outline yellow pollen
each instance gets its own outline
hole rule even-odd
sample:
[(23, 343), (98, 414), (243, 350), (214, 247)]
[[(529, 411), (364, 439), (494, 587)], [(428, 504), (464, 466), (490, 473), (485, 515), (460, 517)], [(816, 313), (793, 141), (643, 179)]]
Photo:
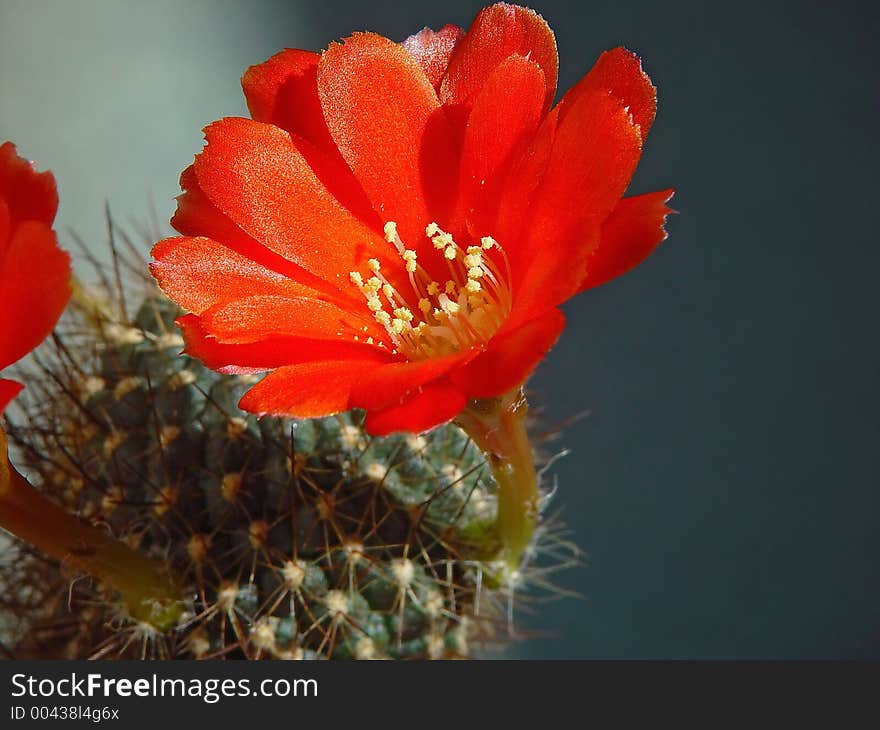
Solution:
[(400, 265), (389, 274), (383, 276), (379, 259), (371, 258), (366, 263), (367, 272), (355, 271), (350, 273), (351, 282), (358, 287), (375, 319), (388, 332), (388, 339), (377, 341), (365, 334), (351, 335), (357, 341), (380, 347), (411, 361), (443, 356), (467, 349), (482, 347), (501, 327), (510, 310), (509, 265), (504, 251), (490, 235), (481, 238), (478, 245), (460, 246), (452, 235), (433, 221), (424, 230), (430, 245), (429, 249), (420, 249), (423, 258), (433, 247), (439, 254), (440, 263), (445, 261), (451, 277), (444, 282), (430, 279), (417, 250), (405, 246), (394, 221), (388, 221), (383, 228), (385, 240), (394, 246), (408, 276), (399, 279)]
[(374, 312), (377, 312), (382, 309), (382, 304), (380, 299), (376, 295), (368, 296), (367, 305), (370, 310)]
[(397, 237), (397, 227), (395, 221), (387, 221), (384, 226), (384, 234), (387, 242), (393, 243)]

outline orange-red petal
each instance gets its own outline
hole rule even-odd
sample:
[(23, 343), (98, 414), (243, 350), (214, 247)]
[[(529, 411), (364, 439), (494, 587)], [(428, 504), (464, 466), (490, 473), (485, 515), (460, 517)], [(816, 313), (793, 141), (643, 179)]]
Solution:
[[(602, 89), (607, 91), (617, 98), (628, 108), (633, 120), (640, 128), (642, 139), (646, 138), (655, 118), (657, 105), (657, 95), (656, 90), (647, 74), (643, 71), (640, 57), (621, 46), (602, 53), (591, 70), (566, 94), (566, 105), (569, 105), (581, 94)], [(563, 108), (563, 116), (567, 113)]]
[(340, 360), (387, 362), (391, 360), (391, 355), (361, 343), (320, 340), (298, 337), (273, 337), (253, 343), (237, 344), (221, 343), (206, 330), (199, 316), (185, 315), (176, 320), (184, 335), (186, 353), (200, 360), (209, 368), (228, 374), (247, 374), (263, 372), (289, 364), (326, 360)]
[[(385, 330), (378, 326), (373, 318), (351, 313), (331, 303), (310, 297), (262, 294), (220, 303), (204, 312), (201, 317), (204, 328), (220, 342), (231, 344), (245, 344), (278, 337), (305, 337), (311, 339), (356, 342), (361, 338), (386, 336)], [(368, 308), (362, 307), (364, 314), (369, 312)]]
[(317, 91), (317, 71), (320, 54), (296, 49), (288, 49), (277, 54), (262, 64), (250, 67), (242, 79), (242, 86), (253, 119), (283, 128), (309, 145), (299, 145), (299, 149), (328, 190), (352, 212), (363, 220), (377, 224), (367, 198), (342, 158), (327, 128)]
[(294, 416), (304, 418), (327, 416), (349, 409), (349, 397), (353, 383), (371, 369), (378, 366), (375, 362), (342, 360), (334, 361), (309, 362), (286, 366), (272, 372), (245, 394), (239, 404), (241, 408), (252, 413)]
[(565, 321), (564, 315), (557, 309), (552, 309), (544, 315), (523, 325), (516, 329), (496, 336), (489, 344), (487, 351), (451, 374), (451, 381), (470, 398), (491, 398), (504, 393), (524, 383), (537, 365), (556, 342), (564, 327)]
[(13, 229), (11, 238), (0, 261), (0, 369), (17, 361), (37, 346), (52, 330), (65, 307), (71, 293), (70, 276), (70, 260), (68, 254), (58, 247), (55, 234), (45, 223), (26, 220)]
[(248, 108), (254, 120), (273, 124), (299, 136), (321, 149), (328, 149), (333, 145), (323, 115), (317, 93), (317, 70), (320, 54), (296, 49), (285, 49), (262, 63), (249, 67), (241, 81)]
[(666, 205), (675, 191), (670, 189), (622, 199), (602, 226), (598, 245), (587, 260), (586, 274), (580, 289), (595, 287), (625, 273), (643, 261), (667, 236), (664, 226), (667, 216), (674, 211)]
[(153, 247), (151, 254), (155, 261), (150, 264), (150, 270), (159, 285), (167, 295), (183, 308), (199, 314), (216, 305), (250, 296), (264, 295), (301, 296), (315, 293), (311, 288), (301, 284), (238, 253), (210, 238), (200, 237), (175, 237), (162, 240)]
[(432, 86), (438, 91), (453, 52), (464, 34), (461, 28), (451, 24), (447, 24), (437, 32), (428, 27), (404, 40), (402, 44), (422, 69)]
[(496, 67), (510, 56), (516, 54), (527, 58), (542, 68), (545, 82), (544, 109), (549, 108), (555, 94), (558, 69), (558, 57), (555, 39), (552, 31), (542, 17), (530, 9), (504, 3), (498, 3), (480, 11), (455, 50), (440, 88), (440, 97), (444, 104), (457, 109), (458, 115), (470, 109), (484, 84)]
[[(340, 203), (321, 181), (299, 148), (308, 144), (297, 141), (280, 128), (246, 119), (226, 118), (206, 127), (207, 146), (195, 159), (195, 172), (201, 189), (213, 205), (249, 236), (272, 251), (343, 291), (356, 293), (348, 278), (350, 271), (361, 268), (364, 261), (372, 256), (402, 270), (400, 259), (389, 257), (388, 246), (378, 233), (360, 221)], [(312, 148), (312, 157), (320, 154)]]
[(396, 221), (402, 239), (410, 246), (429, 245), (424, 239), (424, 229), (428, 222), (445, 218), (453, 203), (456, 190), (457, 156), (450, 129), (431, 83), (419, 65), (403, 46), (372, 33), (358, 33), (341, 43), (331, 45), (323, 54), (318, 71), (318, 90), (328, 127), (344, 158), (360, 183), (381, 219)]
[(628, 111), (616, 97), (603, 89), (581, 94), (558, 123), (545, 173), (528, 212), (528, 234), (515, 256), (521, 267), (515, 274), (517, 280), (512, 321), (519, 321), (529, 313), (554, 306), (573, 295), (579, 288), (585, 274), (587, 256), (598, 242), (599, 228), (622, 196), (636, 167), (641, 151), (641, 136)]
[[(54, 176), (49, 172), (36, 172), (30, 162), (18, 156), (15, 144), (5, 141), (0, 147), (0, 199), (5, 200), (8, 207), (10, 228), (25, 220), (34, 220), (51, 226), (57, 211), (58, 199)], [(5, 242), (0, 237), (0, 246)]]
[(372, 409), (382, 408), (400, 400), (404, 396), (430, 382), (440, 378), (478, 355), (478, 351), (464, 351), (443, 357), (407, 362), (390, 363), (372, 372), (356, 384), (352, 392), (352, 405), (359, 408)]
[(1, 415), (10, 402), (20, 393), (24, 386), (20, 383), (12, 380), (4, 379), (0, 378), (0, 415)]
[(404, 398), (398, 403), (385, 409), (368, 411), (365, 420), (365, 430), (376, 436), (384, 436), (394, 432), (404, 432), (419, 433), (452, 420), (464, 409), (467, 401), (462, 392), (447, 381), (436, 381)]
[(545, 91), (544, 74), (539, 65), (519, 55), (513, 55), (501, 63), (491, 74), (477, 96), (466, 126), (461, 159), (461, 204), (475, 236), (500, 233), (491, 227), (491, 220), (496, 210), (500, 184), (511, 161), (519, 158), (533, 138), (541, 120)]
[(246, 233), (214, 205), (202, 189), (195, 172), (195, 166), (191, 165), (181, 173), (180, 184), (183, 192), (178, 198), (178, 207), (171, 221), (173, 228), (188, 237), (211, 239), (249, 260), (298, 283), (303, 287), (330, 296), (347, 298), (354, 302), (362, 300), (356, 292), (345, 292), (259, 242)]

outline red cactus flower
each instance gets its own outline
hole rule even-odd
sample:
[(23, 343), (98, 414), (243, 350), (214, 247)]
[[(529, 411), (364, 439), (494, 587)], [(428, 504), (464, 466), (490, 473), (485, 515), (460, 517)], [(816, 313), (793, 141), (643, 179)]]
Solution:
[(253, 119), (224, 118), (205, 129), (207, 145), (181, 177), (182, 196), (172, 225), (183, 235), (157, 243), (151, 271), (167, 294), (192, 313), (181, 318), (189, 352), (225, 372), (272, 371), (243, 397), (241, 407), (251, 412), (316, 417), (357, 407), (366, 409), (369, 432), (421, 431), (457, 417), (473, 399), (489, 399), (518, 389), (559, 336), (565, 321), (557, 305), (634, 267), (662, 241), (671, 190), (623, 198), (655, 115), (656, 93), (637, 56), (620, 47), (602, 54), (592, 70), (554, 106), (558, 58), (553, 33), (540, 16), (524, 8), (499, 3), (480, 12), (466, 34), (451, 24), (436, 32), (426, 29), (400, 44), (371, 33), (358, 33), (320, 54), (289, 49), (248, 70), (241, 81)]
[[(57, 210), (58, 200), (54, 176), (49, 172), (37, 173), (31, 164), (17, 155), (15, 146), (9, 141), (0, 145), (0, 370), (16, 362), (33, 349), (51, 332), (70, 296), (70, 262), (68, 254), (59, 248), (52, 225)], [(0, 414), (23, 387), (20, 383), (0, 378)]]

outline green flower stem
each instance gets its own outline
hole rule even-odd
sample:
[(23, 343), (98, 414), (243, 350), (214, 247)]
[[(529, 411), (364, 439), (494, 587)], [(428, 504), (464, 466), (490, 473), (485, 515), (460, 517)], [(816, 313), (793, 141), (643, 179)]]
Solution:
[(182, 611), (179, 591), (162, 564), (138, 553), (102, 530), (87, 524), (64, 510), (32, 487), (11, 465), (6, 457), (7, 437), (0, 428), (0, 527), (78, 572), (89, 574), (120, 593), (130, 616), (159, 630), (164, 630), (173, 626)]
[(539, 493), (538, 482), (531, 445), (526, 430), (527, 403), (521, 386), (497, 398), (472, 401), (456, 420), (486, 455), (498, 487), (498, 511), (496, 523), (496, 532), (502, 544), (502, 558), (513, 571), (520, 566), (523, 555), (531, 542), (537, 522)]

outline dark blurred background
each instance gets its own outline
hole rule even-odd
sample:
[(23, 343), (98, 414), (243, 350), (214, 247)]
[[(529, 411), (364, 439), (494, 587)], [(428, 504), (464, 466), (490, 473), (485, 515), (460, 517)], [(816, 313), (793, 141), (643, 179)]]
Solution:
[[(543, 605), (530, 623), (551, 636), (512, 647), (509, 656), (585, 658), (729, 658), (880, 657), (880, 533), (877, 528), (880, 478), (880, 355), (876, 311), (880, 253), (877, 231), (879, 12), (873, 6), (850, 3), (533, 2), (558, 34), (562, 90), (578, 80), (602, 50), (622, 43), (639, 52), (660, 93), (660, 111), (631, 192), (677, 187), (670, 240), (639, 270), (566, 305), (570, 326), (531, 384), (551, 423), (588, 409), (590, 416), (565, 430), (559, 442), (573, 452), (554, 467), (559, 480), (557, 505), (589, 559), (586, 567), (562, 575), (560, 583), (584, 595)], [(145, 219), (152, 203), (163, 222), (172, 213), (178, 173), (201, 147), (200, 128), (214, 118), (245, 113), (238, 80), (243, 70), (285, 46), (318, 49), (353, 30), (370, 29), (398, 40), (426, 25), (469, 24), (481, 2), (277, 2), (0, 0), (0, 138), (16, 140), (24, 153), (56, 171), (62, 198), (59, 222), (91, 240), (101, 240), (105, 198), (121, 218)]]

